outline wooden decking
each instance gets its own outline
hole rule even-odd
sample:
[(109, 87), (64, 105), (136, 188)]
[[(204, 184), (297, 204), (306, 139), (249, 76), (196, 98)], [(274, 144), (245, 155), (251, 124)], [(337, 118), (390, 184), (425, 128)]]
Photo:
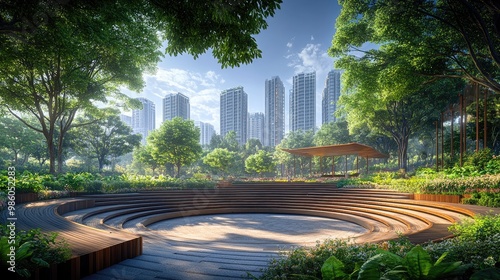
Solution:
[[(124, 260), (142, 254), (142, 237), (123, 230), (124, 225), (133, 221), (133, 226), (138, 225), (144, 228), (163, 220), (175, 218), (211, 214), (244, 213), (265, 213), (296, 214), (332, 218), (348, 221), (359, 225), (367, 229), (366, 233), (356, 238), (356, 242), (378, 242), (395, 238), (400, 234), (407, 235), (412, 243), (422, 243), (449, 237), (447, 227), (455, 222), (478, 213), (485, 213), (489, 208), (481, 207), (412, 200), (412, 195), (379, 190), (338, 189), (333, 186), (294, 184), (280, 185), (266, 184), (252, 185), (247, 184), (217, 189), (193, 190), (177, 190), (157, 192), (146, 192), (110, 195), (88, 195), (80, 198), (56, 200), (24, 204), (17, 209), (18, 227), (23, 229), (38, 228), (48, 232), (55, 231), (70, 244), (74, 257), (65, 264), (52, 269), (52, 274), (65, 275), (63, 279), (78, 279)], [(60, 216), (80, 209), (86, 209), (70, 221)]]

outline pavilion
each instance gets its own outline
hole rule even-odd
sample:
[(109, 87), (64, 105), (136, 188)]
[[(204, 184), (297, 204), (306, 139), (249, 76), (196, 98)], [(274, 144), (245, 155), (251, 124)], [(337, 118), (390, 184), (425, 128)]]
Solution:
[[(335, 177), (335, 156), (345, 156), (345, 171), (342, 176), (348, 177), (347, 168), (347, 157), (350, 155), (354, 155), (358, 158), (361, 157), (366, 159), (366, 169), (368, 174), (369, 160), (371, 158), (389, 158), (389, 156), (380, 152), (373, 148), (369, 146), (357, 143), (349, 143), (347, 144), (331, 145), (325, 146), (309, 147), (293, 149), (281, 149), (284, 151), (294, 155), (294, 166), (295, 164), (295, 156), (301, 156), (310, 157), (311, 161), (314, 156), (320, 157), (321, 172), (323, 173), (322, 162), (323, 164), (323, 158), (328, 157), (332, 157), (332, 162), (331, 175), (325, 174), (320, 174), (323, 176), (328, 176)], [(358, 176), (359, 174), (358, 159), (357, 164)], [(310, 163), (310, 168), (312, 165)], [(295, 165), (294, 168), (295, 171)]]

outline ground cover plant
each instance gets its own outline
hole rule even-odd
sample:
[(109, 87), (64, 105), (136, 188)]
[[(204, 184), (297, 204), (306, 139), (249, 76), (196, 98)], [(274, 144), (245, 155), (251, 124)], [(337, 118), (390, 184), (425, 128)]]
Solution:
[(13, 240), (15, 240), (15, 271), (19, 276), (27, 278), (31, 276), (38, 268), (47, 268), (52, 264), (62, 263), (71, 257), (71, 252), (67, 243), (63, 240), (57, 238), (57, 233), (43, 233), (38, 229), (31, 229), (27, 231), (17, 231), (15, 234), (15, 239), (10, 240), (11, 230), (5, 225), (0, 225), (0, 256), (2, 271), (6, 271), (10, 265), (8, 261), (10, 260), (9, 255)]
[(291, 251), (283, 252), (281, 257), (272, 260), (259, 279), (407, 279), (500, 279), (500, 245), (498, 241), (500, 237), (500, 215), (490, 215), (478, 216), (473, 219), (451, 226), (450, 230), (456, 237), (437, 243), (430, 243), (422, 245), (411, 244), (406, 238), (402, 237), (396, 240), (384, 242), (377, 244), (357, 244), (350, 240), (326, 240), (318, 243), (312, 248), (297, 248)]

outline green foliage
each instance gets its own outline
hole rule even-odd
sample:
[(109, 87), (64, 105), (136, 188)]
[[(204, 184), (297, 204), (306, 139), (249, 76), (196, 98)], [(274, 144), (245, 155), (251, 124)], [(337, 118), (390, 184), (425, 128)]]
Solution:
[(458, 238), (462, 240), (479, 241), (484, 240), (490, 236), (494, 236), (495, 234), (500, 235), (500, 214), (495, 215), (477, 215), (472, 219), (465, 220), (458, 224), (451, 225), (449, 229), (453, 234), (458, 235)]
[(199, 129), (195, 126), (193, 121), (189, 120), (184, 120), (179, 117), (174, 118), (174, 119), (163, 122), (160, 128), (152, 132), (148, 137), (148, 144), (150, 144), (152, 149), (151, 154), (154, 160), (160, 164), (167, 164), (167, 163), (175, 165), (177, 169), (176, 176), (179, 176), (181, 166), (191, 164), (201, 157), (202, 149), (199, 143)]
[(246, 171), (249, 173), (259, 173), (257, 174), (265, 173), (269, 173), (274, 171), (275, 165), (272, 155), (272, 154), (263, 150), (259, 150), (257, 153), (250, 156), (246, 159), (245, 164)]
[[(19, 231), (15, 233), (16, 260), (16, 272), (23, 277), (28, 277), (33, 273), (36, 268), (43, 267), (49, 267), (50, 264), (63, 262), (67, 260), (71, 257), (71, 252), (67, 243), (63, 240), (57, 239), (57, 233), (48, 234), (40, 232), (40, 229), (32, 229), (28, 231)], [(0, 249), (1, 255), (0, 257), (2, 270), (4, 267), (8, 258), (7, 254), (10, 252), (10, 247), (14, 245), (9, 244), (10, 229), (5, 225), (0, 225)]]
[(222, 172), (223, 177), (227, 176), (230, 169), (235, 163), (237, 158), (237, 154), (225, 148), (216, 148), (205, 156), (203, 159), (203, 163), (209, 166)]
[(88, 115), (84, 118), (78, 119), (76, 127), (72, 132), (72, 145), (77, 154), (88, 159), (97, 159), (98, 163), (99, 172), (102, 172), (104, 165), (111, 163), (110, 158), (115, 158), (133, 151), (134, 147), (139, 145), (141, 139), (140, 135), (132, 134), (132, 129), (121, 121), (117, 111), (110, 110), (110, 115), (101, 118), (96, 116)]
[(494, 267), (500, 265), (500, 242), (499, 215), (479, 216), (474, 220), (461, 224), (456, 224), (452, 227), (454, 232), (460, 236), (437, 243), (428, 243), (422, 246), (414, 246), (405, 237), (379, 244), (357, 244), (342, 240), (326, 240), (312, 248), (297, 248), (285, 253), (281, 258), (273, 259), (268, 267), (263, 273), (260, 279), (386, 279), (461, 279), (475, 274), (474, 279), (480, 279), (481, 275), (497, 275), (499, 269)]
[[(498, 24), (493, 20), (498, 10), (492, 0), (476, 2), (419, 1), (405, 0), (396, 1), (386, 0), (379, 1), (375, 4), (369, 1), (346, 0), (341, 2), (342, 9), (336, 23), (336, 31), (329, 53), (343, 60), (361, 60), (372, 61), (383, 66), (381, 79), (394, 80), (392, 87), (399, 87), (407, 82), (396, 79), (398, 72), (404, 72), (429, 79), (446, 77), (461, 78), (476, 81), (498, 91), (498, 70), (496, 66), (500, 59), (489, 51), (500, 44), (497, 34)], [(373, 51), (364, 52), (358, 49), (366, 43), (375, 43), (383, 52)], [(399, 57), (388, 56), (386, 50), (399, 53)], [(457, 67), (467, 72), (457, 71)], [(464, 50), (457, 54), (456, 49)]]

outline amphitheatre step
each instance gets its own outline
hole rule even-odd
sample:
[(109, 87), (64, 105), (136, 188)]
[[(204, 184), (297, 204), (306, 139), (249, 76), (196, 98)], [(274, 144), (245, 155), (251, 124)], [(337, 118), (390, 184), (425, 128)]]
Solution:
[[(23, 205), (17, 213), (23, 218), (18, 227), (26, 229), (40, 227), (45, 231), (57, 231), (69, 242), (75, 258), (79, 258), (81, 271), (70, 276), (71, 279), (93, 273), (88, 279), (108, 279), (112, 277), (140, 275), (141, 279), (233, 279), (245, 277), (247, 272), (257, 275), (272, 257), (276, 257), (280, 248), (300, 245), (311, 246), (317, 241), (297, 238), (304, 235), (300, 229), (292, 229), (292, 226), (308, 225), (314, 230), (314, 219), (331, 219), (332, 223), (351, 225), (363, 231), (345, 232), (344, 237), (351, 235), (356, 242), (377, 242), (398, 237), (399, 232), (405, 234), (414, 244), (449, 237), (447, 227), (454, 222), (477, 213), (486, 213), (487, 208), (445, 203), (412, 200), (413, 195), (384, 190), (339, 189), (332, 185), (304, 184), (244, 184), (218, 188), (159, 191), (147, 191), (132, 193), (86, 195), (76, 199), (46, 201)], [(255, 215), (269, 215), (291, 219), (297, 215), (304, 222), (291, 222), (273, 232), (257, 226), (262, 220), (252, 220)], [(216, 227), (219, 234), (210, 239), (210, 235), (201, 222), (189, 222), (201, 217), (208, 215), (208, 225)], [(218, 223), (225, 214), (243, 215), (245, 224), (239, 225), (243, 218), (224, 218), (222, 223)], [(224, 228), (233, 225), (240, 233), (224, 232)], [(293, 241), (284, 242), (279, 234), (290, 234)], [(175, 230), (166, 230), (161, 227), (176, 222)], [(94, 260), (92, 267), (88, 267), (88, 260)], [(194, 228), (196, 232), (182, 232)], [(271, 218), (270, 229), (274, 225)], [(126, 261), (121, 260), (136, 257)]]

